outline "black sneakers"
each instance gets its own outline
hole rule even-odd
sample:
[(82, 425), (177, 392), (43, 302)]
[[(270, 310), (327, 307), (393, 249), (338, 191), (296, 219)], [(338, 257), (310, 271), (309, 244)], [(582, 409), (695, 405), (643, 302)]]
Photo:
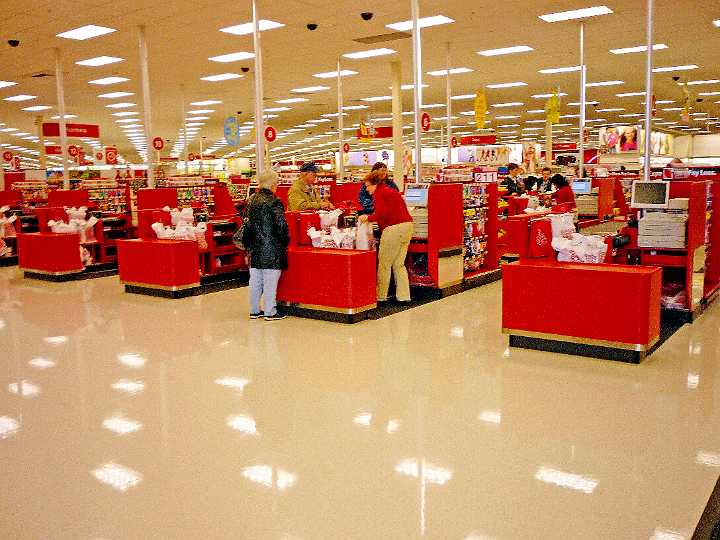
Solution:
[(272, 321), (281, 320), (287, 317), (285, 315), (278, 312), (274, 315), (268, 315), (264, 316), (264, 320), (267, 321)]
[(262, 311), (258, 313), (252, 313), (249, 315), (249, 319), (254, 320), (259, 319), (264, 317), (264, 313)]

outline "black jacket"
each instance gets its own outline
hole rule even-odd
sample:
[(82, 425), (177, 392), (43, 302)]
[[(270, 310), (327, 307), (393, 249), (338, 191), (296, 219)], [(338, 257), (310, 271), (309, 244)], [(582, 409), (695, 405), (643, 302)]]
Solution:
[(249, 255), (251, 268), (262, 269), (276, 269), (283, 270), (287, 268), (287, 248), (290, 238), (283, 203), (269, 189), (260, 189), (249, 199), (242, 237), (242, 241)]

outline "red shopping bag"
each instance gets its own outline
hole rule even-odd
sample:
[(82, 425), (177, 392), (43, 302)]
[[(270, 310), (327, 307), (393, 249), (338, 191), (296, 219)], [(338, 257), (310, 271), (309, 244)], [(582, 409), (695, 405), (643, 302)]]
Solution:
[(552, 239), (552, 226), (550, 220), (546, 219), (536, 219), (531, 222), (530, 237), (530, 241), (529, 258), (536, 258), (552, 257), (555, 253), (551, 245)]

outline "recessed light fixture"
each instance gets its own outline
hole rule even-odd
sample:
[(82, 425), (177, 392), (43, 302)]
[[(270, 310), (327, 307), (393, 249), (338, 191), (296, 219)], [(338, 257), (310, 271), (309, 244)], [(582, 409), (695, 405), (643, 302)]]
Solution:
[(4, 88), (16, 85), (18, 84), (16, 82), (6, 81), (0, 80), (0, 88)]
[(371, 96), (373, 97), (362, 98), (361, 101), (370, 102), (374, 102), (387, 101), (392, 100), (392, 96)]
[(220, 104), (223, 102), (219, 100), (205, 100), (203, 101), (191, 102), (190, 104), (194, 106), (206, 106), (211, 105)]
[[(461, 74), (466, 73), (473, 72), (473, 70), (468, 68), (463, 67), (459, 68), (450, 68), (450, 74)], [(427, 72), (428, 75), (437, 77), (442, 76), (447, 76), (448, 72), (446, 68), (445, 70), (439, 70)]]
[(602, 6), (598, 6), (560, 12), (542, 15), (538, 17), (545, 22), (560, 22), (569, 20), (580, 19), (603, 15), (612, 14), (613, 12), (611, 9), (604, 5)]
[(32, 106), (24, 108), (21, 110), (31, 112), (48, 110), (52, 108), (51, 106), (41, 105), (35, 105), (37, 106)]
[(202, 114), (206, 114), (215, 112), (215, 110), (213, 109), (196, 109), (198, 110), (193, 110), (187, 111), (187, 114), (192, 115)]
[(597, 87), (612, 86), (616, 86), (625, 84), (624, 81), (614, 80), (615, 81), (610, 80), (612, 81), (604, 81), (589, 83), (586, 84), (586, 87)]
[[(326, 79), (335, 78), (339, 75), (337, 71), (333, 71), (329, 72), (325, 72), (312, 75), (317, 78)], [(352, 70), (341, 70), (339, 74), (341, 78), (342, 77), (356, 75), (359, 73)]]
[[(545, 94), (536, 94), (531, 96), (532, 98), (539, 99), (545, 99), (553, 97), (556, 94), (552, 93), (547, 93)], [(569, 94), (562, 92), (561, 92), (557, 94), (559, 97), (566, 96)]]
[(644, 115), (640, 113), (630, 113), (628, 114), (623, 114), (619, 115), (619, 117), (624, 118), (631, 118), (640, 117)]
[[(252, 34), (254, 31), (254, 26), (253, 22), (248, 22), (220, 29), (221, 32), (227, 33), (240, 36)], [(264, 31), (284, 27), (285, 25), (281, 23), (269, 20), (262, 19), (258, 21), (258, 26), (260, 31)]]
[(30, 100), (38, 98), (36, 97), (38, 96), (21, 94), (19, 95), (11, 96), (3, 99), (6, 101), (17, 102), (18, 102)]
[(276, 103), (281, 104), (291, 104), (296, 103), (307, 102), (310, 100), (307, 98), (295, 97), (297, 98), (291, 98), (279, 100), (276, 101)]
[[(611, 49), (610, 52), (617, 55), (624, 54), (646, 52), (647, 50), (647, 45), (638, 46), (630, 47), (625, 48)], [(661, 50), (668, 49), (668, 46), (664, 44), (653, 44), (653, 50)]]
[[(587, 101), (586, 104), (586, 106), (591, 105), (596, 105), (600, 103), (597, 101)], [(572, 102), (567, 104), (570, 106), (579, 106), (581, 105), (580, 102)]]
[(62, 38), (77, 40), (85, 40), (115, 32), (116, 32), (116, 29), (94, 25), (88, 25), (58, 34), (55, 36)]
[(652, 72), (656, 73), (682, 71), (697, 69), (699, 66), (694, 64), (689, 65), (671, 66), (666, 67), (662, 67), (654, 68)]
[(113, 116), (121, 117), (126, 116), (130, 116), (139, 115), (139, 113), (137, 112), (126, 111), (122, 111), (120, 112), (112, 113)]
[(78, 65), (94, 67), (102, 66), (106, 65), (121, 62), (125, 60), (123, 58), (107, 56), (101, 56), (75, 62)]
[(624, 108), (606, 108), (602, 109), (596, 109), (596, 112), (621, 112), (625, 110)]
[(136, 122), (139, 120), (135, 118), (132, 119), (121, 119), (114, 121), (117, 123), (131, 123)]
[(697, 95), (702, 96), (713, 96), (720, 95), (720, 92), (718, 91), (715, 91), (711, 92), (701, 92)]
[(343, 56), (350, 59), (362, 59), (375, 57), (393, 54), (395, 54), (397, 51), (387, 48), (380, 48), (344, 54)]
[(681, 85), (686, 84), (689, 86), (702, 85), (715, 84), (720, 83), (720, 80), (716, 79), (711, 79), (713, 80), (701, 80), (689, 81), (686, 83), (678, 83)]
[[(453, 23), (454, 19), (441, 15), (434, 16), (424, 17), (418, 19), (418, 27), (423, 28)], [(395, 23), (387, 24), (386, 27), (400, 32), (411, 31), (413, 28), (413, 20), (404, 21)]]
[(575, 72), (580, 71), (581, 67), (579, 66), (570, 66), (568, 67), (548, 68), (539, 70), (539, 73), (544, 74), (553, 74), (562, 73)]
[(513, 46), (509, 47), (478, 51), (477, 54), (487, 57), (518, 53), (525, 52), (529, 52), (534, 50), (533, 48), (526, 45), (522, 45), (518, 46)]
[(353, 105), (351, 106), (345, 106), (344, 105), (343, 110), (362, 110), (367, 109), (370, 107), (366, 105)]
[(227, 80), (242, 78), (243, 76), (239, 74), (233, 73), (224, 73), (220, 74), (201, 77), (201, 80), (205, 81), (214, 82), (226, 81)]
[[(77, 118), (77, 115), (71, 114), (65, 114), (64, 116), (66, 120), (67, 119)], [(52, 116), (51, 119), (55, 120), (59, 120), (61, 116), (57, 115), (56, 116)]]
[(121, 102), (119, 103), (114, 103), (106, 105), (107, 108), (118, 109), (135, 107), (137, 105), (136, 104), (128, 102)]
[(674, 112), (681, 111), (684, 109), (680, 107), (674, 107), (672, 108), (663, 108), (662, 110), (666, 112)]
[(520, 87), (527, 86), (527, 83), (523, 82), (512, 82), (508, 83), (500, 83), (490, 84), (486, 85), (487, 88), (494, 89), (509, 88), (516, 87)]
[(330, 89), (330, 87), (324, 86), (308, 86), (310, 87), (305, 87), (293, 89), (290, 91), (293, 93), (311, 93), (328, 90)]
[[(504, 115), (500, 116), (496, 116), (495, 119), (497, 120), (501, 120), (516, 119), (520, 118), (520, 115)], [(502, 127), (504, 126), (500, 126), (498, 127)]]
[(135, 94), (131, 92), (111, 92), (113, 93), (109, 93), (98, 95), (99, 98), (108, 99), (115, 99), (117, 98), (133, 96)]
[(493, 104), (492, 107), (500, 108), (504, 108), (515, 107), (524, 105), (524, 103), (520, 102), (509, 102), (505, 103), (501, 103)]
[(616, 94), (616, 97), (621, 97), (619, 98), (628, 97), (645, 96), (646, 92), (628, 92), (626, 93), (622, 93)]
[(107, 77), (95, 80), (89, 81), (89, 84), (104, 85), (108, 85), (120, 83), (129, 81), (130, 79), (123, 77), (113, 76), (109, 76), (111, 77)]
[(282, 112), (291, 110), (291, 108), (289, 107), (276, 107), (272, 108), (265, 108), (264, 111), (267, 112)]
[(242, 52), (231, 53), (207, 58), (211, 61), (223, 63), (227, 63), (245, 60), (251, 59), (255, 57), (255, 54), (253, 53), (241, 51)]
[(466, 100), (473, 99), (477, 96), (474, 94), (465, 94), (461, 95), (451, 96), (451, 100)]

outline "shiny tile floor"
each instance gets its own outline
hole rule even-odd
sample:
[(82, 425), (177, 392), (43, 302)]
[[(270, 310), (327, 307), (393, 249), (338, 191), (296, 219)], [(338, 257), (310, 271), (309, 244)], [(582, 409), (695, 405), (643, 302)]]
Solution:
[(125, 295), (114, 278), (61, 285), (24, 281), (11, 269), (0, 270), (0, 539), (270, 539), (274, 540), (349, 539), (639, 539), (676, 540), (690, 537), (720, 472), (720, 305), (713, 306), (697, 324), (685, 327), (640, 367), (508, 348), (499, 331), (499, 283), (377, 321), (348, 326), (298, 319), (270, 323), (246, 320), (247, 289), (176, 301)]

